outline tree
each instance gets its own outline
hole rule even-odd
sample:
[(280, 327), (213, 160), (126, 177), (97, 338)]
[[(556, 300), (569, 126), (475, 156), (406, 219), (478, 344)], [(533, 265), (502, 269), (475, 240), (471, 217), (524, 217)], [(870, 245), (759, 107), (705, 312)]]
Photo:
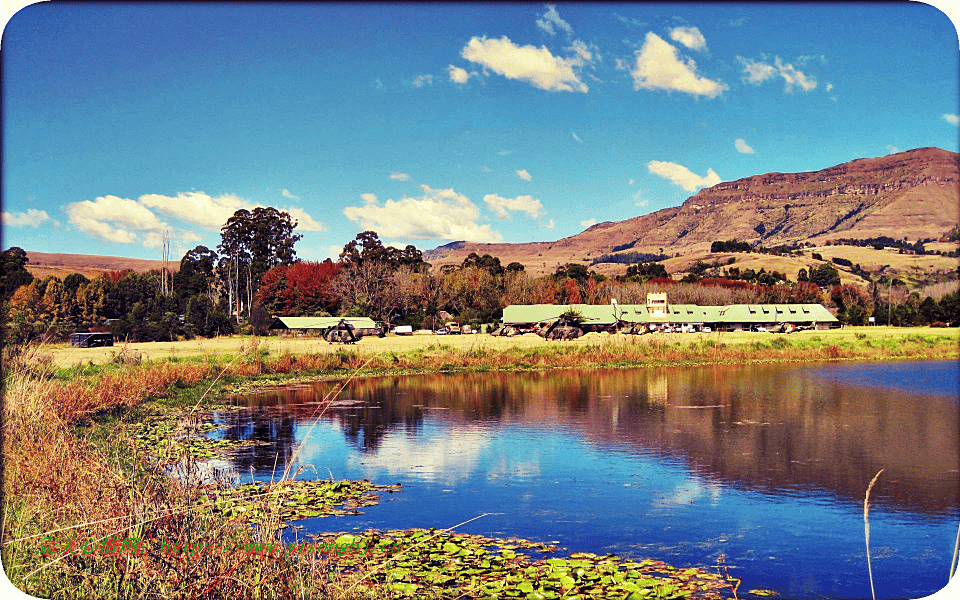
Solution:
[(299, 261), (291, 265), (281, 265), (273, 268), (264, 275), (263, 282), (254, 300), (256, 306), (261, 306), (272, 314), (288, 316), (316, 316), (322, 314), (330, 314), (336, 310), (337, 300), (331, 284), (341, 267), (329, 260), (322, 263)]
[(215, 268), (218, 258), (216, 252), (200, 245), (184, 254), (180, 262), (180, 268), (173, 276), (173, 290), (182, 298), (186, 298), (200, 294), (205, 294), (213, 300), (213, 286), (215, 278)]
[(835, 266), (829, 263), (823, 263), (818, 266), (810, 270), (808, 276), (809, 280), (819, 286), (820, 288), (825, 289), (835, 285), (840, 285), (840, 280), (839, 273)]
[(253, 303), (253, 299), (265, 273), (272, 267), (292, 264), (296, 259), (295, 244), (302, 236), (292, 233), (297, 224), (289, 214), (270, 207), (258, 207), (250, 211), (241, 208), (230, 218), (221, 230), (221, 243), (218, 247), (221, 257), (219, 268), (220, 274), (227, 288), (231, 306), (236, 306), (238, 319), (243, 305), (241, 298), (245, 298), (248, 317)]
[(25, 267), (28, 260), (26, 252), (18, 247), (12, 247), (0, 253), (0, 301), (5, 302), (9, 300), (17, 289), (32, 282), (34, 278)]

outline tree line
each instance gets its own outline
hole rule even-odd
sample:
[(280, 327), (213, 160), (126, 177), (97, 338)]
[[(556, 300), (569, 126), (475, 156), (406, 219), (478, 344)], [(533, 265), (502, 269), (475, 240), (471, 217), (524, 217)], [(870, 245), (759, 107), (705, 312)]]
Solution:
[(643, 304), (647, 293), (667, 290), (672, 304), (723, 305), (741, 303), (823, 303), (836, 309), (844, 323), (865, 324), (872, 315), (878, 324), (917, 325), (940, 323), (960, 324), (960, 296), (955, 292), (922, 298), (899, 280), (881, 279), (864, 288), (841, 283), (836, 268), (828, 262), (802, 272), (794, 283), (780, 273), (703, 263), (694, 266), (681, 282), (674, 281), (659, 262), (632, 263), (623, 276), (606, 277), (577, 262), (559, 266), (553, 274), (530, 276), (519, 262), (503, 266), (497, 257), (472, 253), (459, 264), (433, 270), (415, 246), (398, 249), (383, 244), (375, 231), (364, 231), (345, 245), (337, 261), (302, 261), (296, 256), (296, 222), (289, 214), (270, 208), (237, 211), (221, 229), (221, 242), (215, 250), (200, 245), (184, 254), (176, 273), (113, 271), (90, 279), (80, 274), (35, 279), (25, 267), (29, 259), (20, 247), (3, 251), (0, 285), (6, 342), (17, 344), (47, 337), (62, 338), (71, 331), (111, 331), (121, 340), (156, 341), (246, 333), (265, 334), (273, 316), (368, 316), (380, 322), (432, 329), (442, 326), (447, 313), (476, 328), (501, 320), (504, 306), (515, 304), (608, 304), (613, 298), (622, 304)]

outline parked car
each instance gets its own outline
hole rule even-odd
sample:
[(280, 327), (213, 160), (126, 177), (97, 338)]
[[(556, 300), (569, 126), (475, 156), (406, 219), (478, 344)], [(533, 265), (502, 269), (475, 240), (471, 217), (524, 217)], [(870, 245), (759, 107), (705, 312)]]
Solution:
[(438, 329), (436, 332), (437, 335), (447, 335), (449, 332), (444, 328), (440, 328), (442, 329)]
[(706, 326), (705, 325), (702, 329), (703, 332), (705, 333), (709, 333), (712, 331), (710, 327)]

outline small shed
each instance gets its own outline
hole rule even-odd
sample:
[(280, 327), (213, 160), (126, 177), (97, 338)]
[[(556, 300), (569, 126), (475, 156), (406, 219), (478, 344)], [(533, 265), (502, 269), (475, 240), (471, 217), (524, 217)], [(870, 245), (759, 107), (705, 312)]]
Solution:
[(84, 348), (101, 347), (114, 346), (114, 338), (112, 333), (93, 332), (95, 333), (76, 333), (70, 334), (70, 341), (73, 347)]

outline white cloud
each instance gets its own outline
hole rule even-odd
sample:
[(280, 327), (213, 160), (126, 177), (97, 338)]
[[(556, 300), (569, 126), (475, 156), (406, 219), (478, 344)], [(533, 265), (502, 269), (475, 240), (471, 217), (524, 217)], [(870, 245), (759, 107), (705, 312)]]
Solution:
[(579, 143), (583, 144), (583, 140), (578, 136), (576, 132), (571, 132), (572, 134), (572, 138)]
[(793, 65), (783, 63), (778, 56), (775, 60), (775, 65), (781, 76), (785, 81), (785, 91), (792, 92), (794, 87), (798, 87), (805, 91), (810, 91), (816, 88), (817, 82), (812, 76), (808, 76), (793, 67)]
[(648, 206), (649, 202), (649, 200), (645, 199), (643, 200), (637, 200), (636, 202), (636, 206), (640, 207), (644, 207)]
[(36, 228), (43, 223), (51, 220), (48, 214), (45, 210), (41, 210), (30, 208), (25, 212), (21, 212), (11, 213), (6, 211), (2, 212), (2, 223), (11, 227), (21, 227), (28, 226)]
[(832, 83), (827, 83), (825, 87), (826, 91), (829, 92), (833, 90), (833, 86), (834, 87)]
[(895, 154), (899, 152), (899, 149), (895, 146), (891, 145), (887, 145), (886, 148), (888, 152), (888, 154)]
[(552, 230), (555, 228), (555, 224), (553, 219), (551, 218), (548, 222), (544, 223), (542, 222), (538, 224), (538, 226), (545, 229)]
[(586, 93), (589, 87), (581, 81), (575, 70), (589, 61), (583, 54), (584, 47), (575, 47), (577, 56), (565, 59), (556, 57), (545, 47), (537, 48), (531, 45), (517, 46), (505, 36), (498, 39), (479, 38), (475, 37), (463, 48), (461, 55), (464, 59), (477, 63), (485, 68), (511, 79), (525, 81), (538, 88), (548, 91), (577, 91)]
[(595, 218), (590, 218), (580, 222), (580, 225), (585, 228), (588, 228), (596, 224), (597, 222)]
[(696, 64), (692, 59), (682, 60), (679, 56), (676, 48), (652, 32), (648, 32), (643, 46), (637, 54), (635, 66), (630, 72), (633, 78), (635, 90), (644, 89), (678, 91), (698, 96), (717, 97), (728, 87), (723, 83), (698, 76), (696, 72)]
[(285, 188), (281, 190), (281, 195), (286, 198), (298, 201), (301, 199), (300, 197), (291, 193), (288, 189)]
[(708, 169), (707, 175), (702, 177), (694, 173), (684, 166), (671, 162), (651, 161), (647, 165), (650, 173), (669, 179), (675, 184), (687, 191), (693, 192), (698, 188), (716, 185), (722, 181), (720, 177), (712, 169)]
[(289, 213), (297, 222), (297, 231), (319, 232), (327, 230), (322, 223), (315, 220), (308, 213), (302, 209), (297, 207), (290, 207), (288, 208), (278, 209)]
[(548, 10), (541, 18), (537, 19), (536, 23), (539, 28), (551, 35), (556, 35), (555, 26), (569, 34), (573, 35), (573, 28), (565, 21), (560, 16), (556, 9), (555, 5), (547, 5)]
[(747, 144), (745, 140), (739, 137), (735, 142), (735, 146), (736, 150), (740, 153), (747, 154), (752, 154), (755, 152), (753, 148)]
[(465, 196), (450, 189), (435, 190), (426, 185), (421, 185), (424, 194), (418, 198), (403, 197), (398, 201), (388, 200), (381, 205), (373, 194), (364, 194), (365, 205), (360, 207), (346, 207), (343, 212), (347, 218), (359, 224), (365, 229), (376, 230), (383, 238), (458, 240), (482, 242), (502, 242), (502, 236), (487, 225), (478, 225), (479, 208)]
[(690, 49), (698, 51), (707, 51), (706, 41), (704, 37), (697, 27), (678, 27), (671, 30), (670, 35), (671, 39), (682, 44)]
[(468, 82), (470, 75), (466, 70), (455, 66), (451, 64), (448, 68), (449, 80), (462, 85)]
[(531, 181), (532, 177), (529, 172), (525, 169), (521, 170), (517, 170), (516, 173), (518, 177), (527, 181)]
[(960, 125), (960, 116), (953, 114), (946, 113), (942, 115), (943, 120), (952, 125), (956, 126)]
[(507, 150), (503, 149), (505, 150), (500, 150), (498, 153), (499, 156), (506, 156), (513, 153), (515, 151), (511, 150)]
[(538, 200), (533, 198), (529, 195), (522, 195), (515, 198), (504, 198), (494, 194), (488, 194), (484, 196), (484, 201), (495, 214), (498, 218), (503, 219), (508, 216), (508, 211), (520, 211), (525, 212), (532, 218), (536, 218), (540, 215), (543, 208), (542, 203)]
[(409, 181), (411, 179), (409, 175), (405, 173), (399, 172), (393, 172), (388, 176), (393, 180), (402, 182)]
[[(135, 200), (108, 195), (95, 200), (70, 203), (63, 209), (69, 215), (69, 222), (82, 231), (100, 239), (118, 243), (133, 243), (139, 240), (144, 247), (157, 248), (161, 247), (163, 234), (170, 231), (170, 237), (187, 244), (201, 240), (196, 233), (178, 229), (159, 219), (156, 213), (160, 213), (179, 221), (218, 231), (237, 210), (264, 207), (259, 203), (253, 203), (232, 195), (225, 195), (214, 198), (202, 192), (186, 192), (173, 196), (146, 194)], [(278, 208), (288, 213), (298, 221), (299, 231), (323, 231), (324, 227), (300, 207)]]
[(142, 234), (145, 247), (160, 247), (157, 237), (169, 228), (168, 224), (160, 221), (152, 211), (134, 200), (108, 195), (95, 200), (70, 203), (64, 209), (69, 218), (69, 222), (85, 233), (104, 240), (117, 243), (133, 243)]
[[(784, 79), (786, 92), (791, 93), (796, 86), (805, 91), (811, 91), (817, 87), (816, 79), (796, 69), (793, 65), (784, 63), (779, 57), (775, 57), (774, 66), (758, 61), (737, 56), (737, 60), (744, 66), (744, 80), (753, 84), (758, 85), (771, 78), (778, 75)], [(832, 89), (832, 85), (828, 85), (828, 91)]]
[(185, 192), (172, 197), (158, 194), (149, 194), (139, 197), (139, 204), (148, 207), (175, 218), (210, 229), (220, 229), (235, 212), (242, 208), (250, 209), (256, 205), (233, 195), (225, 195), (214, 198), (202, 192)]
[(759, 84), (776, 75), (776, 69), (771, 65), (738, 56), (737, 58), (744, 67), (745, 79), (747, 82), (759, 85)]
[(420, 88), (424, 86), (429, 86), (433, 84), (433, 76), (428, 74), (426, 75), (420, 75), (416, 76), (412, 82), (412, 85), (417, 88)]

